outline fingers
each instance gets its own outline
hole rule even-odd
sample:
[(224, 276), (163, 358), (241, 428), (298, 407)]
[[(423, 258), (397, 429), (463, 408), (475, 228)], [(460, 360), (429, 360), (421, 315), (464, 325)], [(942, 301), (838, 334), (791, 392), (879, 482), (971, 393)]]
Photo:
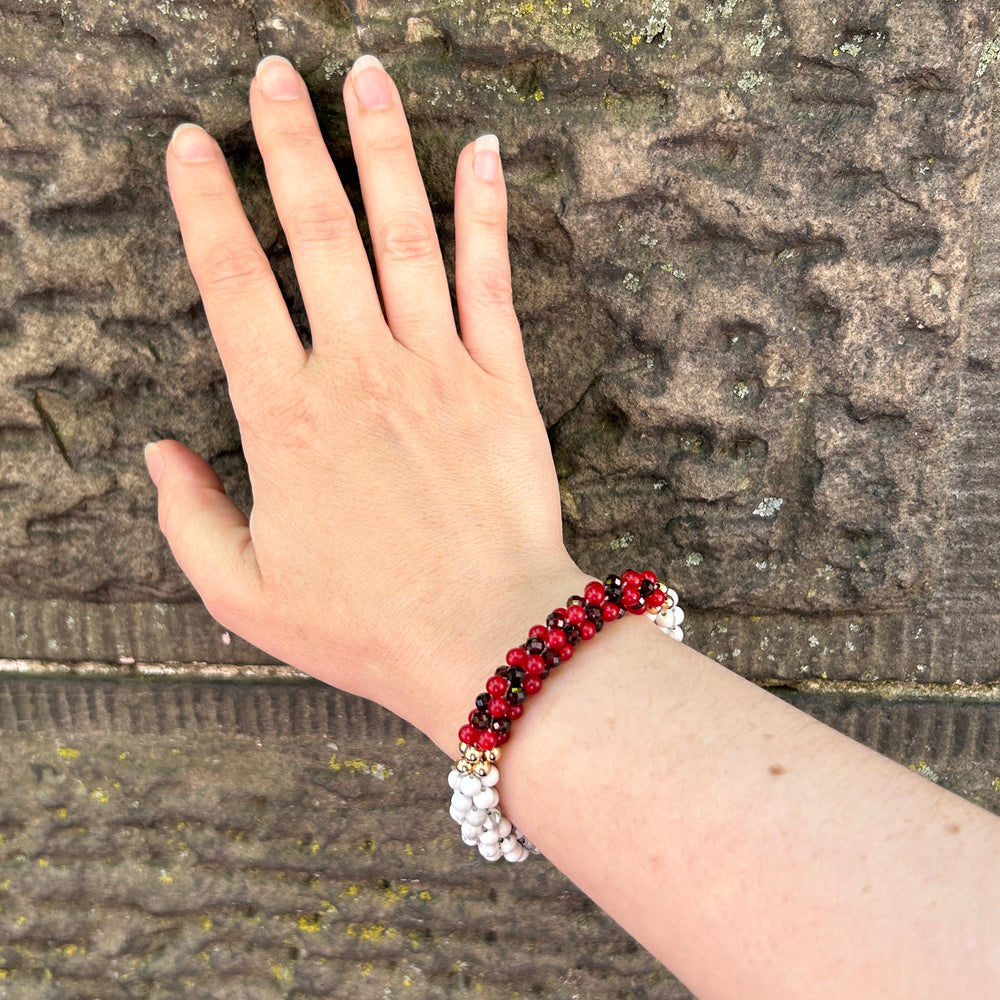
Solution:
[(463, 150), (457, 167), (455, 201), (456, 245), (456, 286), (460, 326), (463, 342), (470, 355), (485, 370), (498, 376), (523, 377), (526, 373), (520, 329), (513, 307), (507, 237), (507, 202), (498, 141), (494, 135), (484, 135)]
[(367, 257), (350, 204), (327, 151), (303, 80), (287, 60), (271, 55), (260, 63), (250, 91), (251, 113), (257, 142), (264, 160), (272, 198), (289, 245), (312, 332), (314, 350), (321, 352), (334, 342), (341, 351), (368, 347), (368, 338), (388, 335)]
[(202, 598), (211, 614), (218, 620), (240, 631), (237, 623), (246, 616), (246, 609), (255, 600), (259, 577), (247, 518), (226, 495), (222, 483), (207, 462), (178, 442), (163, 441), (147, 446), (145, 456), (150, 475), (157, 488), (160, 526), (180, 567)]
[(344, 83), (344, 101), (374, 251), (385, 314), (395, 338), (417, 352), (458, 346), (449, 288), (430, 209), (397, 89), (377, 59), (363, 55), (355, 64)]
[(200, 290), (211, 329), (232, 387), (300, 369), (306, 358), (268, 262), (246, 218), (221, 150), (210, 136), (196, 125), (182, 125), (176, 130), (167, 151), (167, 176), (190, 267)]

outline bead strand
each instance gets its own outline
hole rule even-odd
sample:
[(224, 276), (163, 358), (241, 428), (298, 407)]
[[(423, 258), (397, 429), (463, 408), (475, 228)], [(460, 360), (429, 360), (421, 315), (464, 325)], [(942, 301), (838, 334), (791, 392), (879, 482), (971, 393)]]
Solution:
[(623, 617), (625, 613), (645, 614), (668, 636), (682, 642), (684, 614), (675, 591), (658, 582), (653, 571), (637, 572), (630, 570), (620, 576), (610, 575), (603, 584), (592, 580), (581, 595), (575, 595), (549, 615), (545, 625), (533, 626), (525, 643), (508, 651), (505, 662), (486, 683), (486, 691), (479, 695), (468, 722), (459, 731), (459, 757), (448, 775), (452, 793), (450, 816), (461, 827), (463, 843), (476, 847), (486, 860), (524, 861), (537, 850), (500, 810), (498, 792), (500, 747), (509, 740), (513, 721), (522, 715), (526, 698), (538, 693), (550, 670), (571, 658), (578, 642), (591, 640), (606, 624)]

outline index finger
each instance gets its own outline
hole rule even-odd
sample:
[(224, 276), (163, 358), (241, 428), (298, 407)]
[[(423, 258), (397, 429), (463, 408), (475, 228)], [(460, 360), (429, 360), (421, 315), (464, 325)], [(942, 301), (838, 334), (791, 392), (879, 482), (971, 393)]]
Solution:
[(202, 128), (185, 123), (174, 132), (166, 157), (168, 183), (191, 271), (199, 288), (214, 339), (232, 388), (259, 375), (291, 374), (301, 369), (307, 358), (291, 320), (272, 269), (246, 217), (220, 147)]

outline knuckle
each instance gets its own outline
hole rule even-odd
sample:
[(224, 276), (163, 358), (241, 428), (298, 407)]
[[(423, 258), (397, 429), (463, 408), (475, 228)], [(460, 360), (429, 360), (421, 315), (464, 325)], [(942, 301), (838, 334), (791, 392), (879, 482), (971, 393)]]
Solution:
[(491, 310), (510, 309), (512, 305), (512, 284), (509, 270), (500, 268), (483, 268), (466, 275), (463, 281), (462, 290), (464, 296), (467, 300), (471, 298), (475, 304)]
[(356, 226), (353, 218), (335, 208), (331, 200), (313, 199), (301, 203), (293, 207), (289, 213), (288, 235), (291, 242), (303, 245), (341, 243), (355, 236)]
[(316, 146), (322, 142), (317, 126), (313, 121), (287, 118), (279, 121), (262, 133), (262, 144), (267, 148), (277, 147), (295, 150), (305, 150)]
[(394, 217), (382, 225), (373, 239), (381, 257), (388, 262), (422, 261), (433, 257), (437, 254), (437, 239), (432, 221), (427, 217), (414, 213)]
[(240, 295), (259, 286), (271, 278), (270, 266), (259, 248), (233, 243), (220, 243), (209, 249), (201, 258), (198, 273), (199, 284), (211, 292), (227, 295)]

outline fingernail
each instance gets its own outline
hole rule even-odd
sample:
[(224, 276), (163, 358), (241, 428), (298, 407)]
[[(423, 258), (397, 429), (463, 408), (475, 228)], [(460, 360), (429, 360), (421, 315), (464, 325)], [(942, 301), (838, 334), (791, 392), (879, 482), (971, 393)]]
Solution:
[(272, 100), (285, 101), (297, 99), (301, 94), (301, 83), (300, 78), (293, 65), (283, 57), (275, 55), (269, 55), (259, 62), (256, 72), (256, 77), (263, 95)]
[(374, 56), (365, 54), (359, 57), (352, 67), (351, 74), (354, 89), (362, 106), (371, 110), (386, 108), (392, 105), (392, 90), (389, 78), (380, 61)]
[(201, 127), (191, 123), (183, 123), (175, 129), (171, 141), (172, 148), (179, 159), (191, 163), (212, 161), (216, 156), (216, 147), (214, 141)]
[(144, 449), (144, 457), (149, 474), (155, 486), (157, 486), (164, 467), (164, 460), (161, 451), (156, 443), (148, 443)]
[(474, 144), (473, 167), (475, 173), (480, 179), (492, 182), (498, 178), (500, 171), (499, 142), (498, 137), (493, 134), (484, 134), (476, 139)]

